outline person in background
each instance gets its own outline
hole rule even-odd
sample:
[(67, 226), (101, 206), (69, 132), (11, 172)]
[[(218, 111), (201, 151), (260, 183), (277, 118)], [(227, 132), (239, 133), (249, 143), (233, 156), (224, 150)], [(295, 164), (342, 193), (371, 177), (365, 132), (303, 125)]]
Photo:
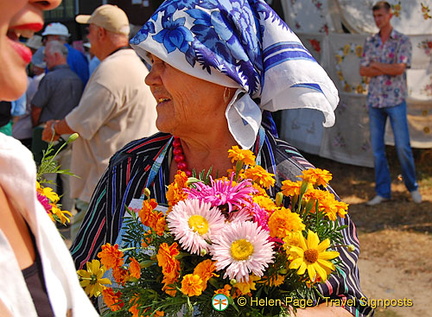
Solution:
[(126, 144), (137, 138), (151, 135), (157, 131), (155, 123), (156, 117), (155, 102), (148, 87), (143, 83), (148, 71), (138, 56), (129, 46), (129, 21), (124, 11), (114, 5), (104, 5), (97, 8), (91, 16), (79, 15), (75, 18), (79, 23), (90, 24), (88, 38), (91, 44), (91, 52), (101, 60), (100, 64), (92, 75), (84, 91), (79, 105), (62, 120), (48, 121), (42, 137), (47, 141), (52, 139), (54, 133), (57, 139), (59, 135), (78, 132), (80, 137), (73, 143), (71, 171), (78, 176), (71, 179), (71, 196), (77, 199), (76, 206), (78, 213), (74, 216), (71, 228), (71, 237), (74, 238), (86, 213), (91, 196), (99, 179), (107, 167), (111, 156)]
[(89, 78), (88, 61), (85, 55), (80, 51), (74, 48), (67, 43), (70, 36), (69, 31), (66, 26), (58, 22), (54, 22), (47, 25), (42, 34), (44, 46), (50, 41), (55, 40), (59, 41), (65, 45), (68, 50), (67, 59), (67, 63), (70, 67), (81, 79), (84, 85), (85, 86)]
[[(30, 317), (73, 316), (99, 316), (80, 286), (70, 254), (66, 247), (55, 226), (38, 200), (36, 194), (36, 169), (31, 152), (17, 140), (0, 133), (0, 281), (2, 286), (0, 290), (0, 315), (7, 317), (26, 316)], [(43, 28), (43, 10), (53, 9), (59, 5), (60, 0), (14, 0), (16, 1), (0, 0), (0, 65), (0, 100), (15, 100), (25, 93), (27, 86), (27, 76), (26, 67), (32, 56), (31, 50), (19, 42), (19, 34), (31, 34)]]
[(387, 201), (391, 198), (391, 177), (385, 149), (385, 128), (389, 118), (395, 141), (395, 147), (401, 167), (403, 180), (415, 203), (421, 203), (422, 199), (416, 177), (416, 170), (410, 140), (407, 118), (407, 109), (406, 98), (407, 92), (406, 69), (410, 67), (412, 47), (409, 38), (394, 29), (391, 24), (392, 13), (390, 4), (384, 0), (375, 4), (372, 9), (374, 19), (379, 32), (365, 40), (363, 53), (360, 64), (360, 75), (370, 77), (369, 89), (367, 99), (372, 149), (374, 157), (375, 179), (375, 188), (376, 196), (365, 204), (372, 206)]
[(38, 49), (43, 46), (42, 40), (42, 36), (38, 35), (33, 35), (33, 37), (27, 40), (25, 44), (26, 44), (26, 46), (30, 48), (32, 52), (32, 54), (35, 54)]
[[(31, 149), (32, 141), (33, 127), (31, 119), (31, 101), (37, 90), (39, 86), (40, 81), (45, 75), (46, 62), (45, 64), (44, 59), (43, 51), (38, 51), (34, 53), (31, 62), (28, 67), (28, 71), (30, 76), (28, 78), (28, 87), (25, 94), (26, 96), (26, 110), (24, 114), (13, 119), (12, 132), (12, 136), (20, 141), (24, 145), (29, 149)], [(28, 42), (26, 44), (28, 47)]]
[(99, 67), (100, 61), (90, 50), (91, 46), (91, 45), (88, 41), (87, 43), (84, 43), (83, 45), (87, 53), (88, 58), (89, 62), (89, 71), (90, 77), (98, 65)]
[[(33, 139), (33, 151), (36, 162), (39, 163), (43, 153), (47, 148), (47, 143), (41, 139), (41, 135), (43, 127), (48, 120), (61, 120), (79, 104), (83, 90), (83, 84), (77, 74), (71, 70), (67, 63), (67, 58), (68, 50), (61, 42), (53, 40), (47, 43), (44, 51), (46, 64), (49, 71), (40, 82), (39, 87), (31, 102), (31, 110), (33, 127), (40, 126), (34, 130)], [(57, 191), (59, 187), (57, 185), (61, 180), (62, 188), (61, 202), (63, 210), (72, 211), (74, 207), (74, 202), (70, 195), (70, 183), (71, 175), (63, 174), (44, 174), (46, 180), (51, 181), (46, 185)], [(56, 158), (57, 163), (64, 169), (69, 170), (71, 167), (72, 144), (69, 144), (62, 149)], [(66, 141), (68, 136), (62, 136)]]
[[(202, 2), (166, 0), (130, 42), (132, 46), (142, 58), (146, 58), (152, 67), (145, 80), (157, 102), (157, 126), (161, 133), (131, 142), (115, 154), (97, 186), (82, 226), (71, 248), (72, 255), (78, 268), (95, 257), (104, 243), (121, 243), (122, 235), (120, 230), (127, 206), (135, 199), (140, 199), (146, 187), (159, 204), (167, 204), (166, 191), (179, 169), (189, 175), (211, 170), (211, 177), (226, 175), (226, 171), (233, 167), (227, 153), (234, 146), (253, 151), (260, 166), (276, 176), (276, 186), (267, 193), (274, 198), (284, 179), (295, 180), (302, 170), (312, 167), (296, 149), (279, 139), (262, 125), (262, 112), (293, 108), (312, 108), (323, 112), (328, 126), (334, 124), (334, 112), (339, 100), (337, 91), (332, 81), (279, 16), (262, 0), (212, 1)], [(371, 307), (361, 305), (360, 299), (364, 296), (361, 291), (357, 264), (359, 248), (355, 227), (350, 217), (342, 218), (344, 243), (355, 245), (354, 253), (337, 246), (341, 256), (341, 274), (332, 276), (329, 280), (317, 286), (325, 297), (351, 299), (358, 304), (344, 307), (331, 307), (324, 302), (314, 307), (297, 310), (296, 316), (367, 316), (373, 313)]]

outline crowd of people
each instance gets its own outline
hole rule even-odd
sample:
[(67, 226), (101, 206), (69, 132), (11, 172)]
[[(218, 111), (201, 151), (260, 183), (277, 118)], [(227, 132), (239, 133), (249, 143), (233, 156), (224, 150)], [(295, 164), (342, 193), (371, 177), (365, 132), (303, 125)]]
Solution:
[[(121, 227), (126, 208), (132, 200), (142, 198), (144, 188), (149, 188), (158, 202), (166, 202), (165, 191), (179, 169), (185, 172), (211, 170), (211, 176), (221, 175), (233, 166), (226, 153), (233, 145), (252, 150), (263, 168), (276, 175), (277, 184), (286, 179), (295, 180), (295, 175), (312, 166), (296, 149), (277, 137), (270, 112), (286, 109), (309, 108), (323, 112), (326, 126), (331, 126), (335, 120), (334, 111), (339, 101), (337, 89), (326, 73), (307, 51), (292, 31), (263, 0), (213, 1), (203, 4), (166, 0), (136, 34), (130, 34), (130, 24), (126, 12), (114, 5), (101, 5), (90, 15), (78, 15), (75, 22), (88, 25), (87, 46), (89, 57), (67, 43), (71, 32), (59, 22), (47, 24), (40, 35), (34, 35), (26, 44), (20, 43), (18, 30), (41, 31), (43, 26), (42, 12), (59, 6), (60, 0), (21, 0), (12, 2), (0, 0), (1, 16), (0, 62), (5, 65), (0, 72), (0, 213), (0, 248), (7, 257), (0, 257), (0, 280), (12, 287), (0, 289), (0, 310), (7, 316), (94, 316), (98, 314), (80, 287), (74, 272), (96, 257), (103, 244), (122, 242)], [(375, 160), (377, 196), (367, 204), (374, 205), (390, 199), (390, 180), (385, 156), (383, 135), (386, 118), (390, 116), (406, 186), (416, 204), (421, 202), (406, 124), (405, 81), (404, 72), (410, 63), (411, 48), (408, 39), (390, 27), (391, 10), (387, 2), (379, 2), (373, 8), (374, 17), (380, 32), (366, 41), (360, 74), (372, 77), (368, 100), (370, 109), (371, 134)], [(354, 246), (354, 253), (339, 247), (342, 274), (333, 276), (324, 284), (319, 285), (320, 292), (326, 297), (358, 300), (356, 306), (330, 307), (324, 303), (298, 311), (296, 316), (370, 316), (374, 311), (359, 300), (365, 296), (361, 291), (357, 263), (360, 249), (354, 224), (349, 216), (340, 220), (345, 242)], [(49, 142), (65, 140), (76, 131), (80, 137), (60, 152), (56, 159), (63, 168), (69, 169), (77, 176), (51, 174), (45, 176), (54, 190), (61, 191), (63, 208), (74, 213), (71, 229), (72, 247), (67, 250), (55, 227), (36, 200), (35, 185), (36, 166)], [(169, 23), (178, 23), (176, 31), (166, 29)], [(203, 19), (209, 12), (213, 12), (212, 19)]]

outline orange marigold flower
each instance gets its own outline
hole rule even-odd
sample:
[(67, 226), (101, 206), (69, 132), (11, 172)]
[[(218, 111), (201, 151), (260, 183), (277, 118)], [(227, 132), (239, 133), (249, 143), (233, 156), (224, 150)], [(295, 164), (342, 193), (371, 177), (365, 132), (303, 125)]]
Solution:
[(274, 177), (275, 175), (266, 171), (265, 169), (258, 165), (257, 165), (245, 170), (245, 174), (246, 178), (252, 179), (254, 182), (265, 188), (269, 188), (275, 184), (275, 179)]
[(112, 311), (117, 311), (121, 309), (124, 305), (124, 304), (121, 299), (121, 293), (120, 291), (114, 292), (115, 291), (111, 288), (105, 288), (102, 292), (103, 300), (107, 307)]
[(226, 284), (224, 287), (224, 288), (216, 290), (214, 293), (215, 294), (222, 294), (228, 297), (231, 296), (230, 293), (230, 292), (232, 288), (229, 284)]
[(112, 274), (117, 284), (124, 285), (129, 278), (130, 277), (129, 272), (129, 271), (122, 267), (117, 267), (113, 268)]
[(101, 262), (107, 269), (119, 267), (123, 265), (124, 261), (123, 256), (123, 252), (118, 249), (120, 247), (116, 244), (112, 245), (108, 243), (102, 246), (102, 251), (97, 254), (97, 255), (101, 260)]
[(152, 239), (150, 235), (151, 234), (151, 230), (148, 230), (145, 234), (142, 240), (141, 245), (144, 248), (148, 247), (152, 241)]
[(190, 297), (193, 296), (198, 296), (202, 294), (203, 290), (203, 281), (199, 275), (193, 274), (188, 274), (183, 277), (183, 279), (181, 285), (182, 285), (181, 290), (182, 293)]
[(206, 288), (208, 280), (213, 277), (217, 277), (218, 275), (213, 272), (216, 271), (216, 267), (213, 261), (209, 260), (211, 259), (206, 259), (198, 264), (195, 268), (193, 272), (193, 274), (198, 275), (202, 279), (203, 283), (202, 287), (204, 292)]
[(231, 158), (231, 162), (234, 163), (238, 161), (244, 162), (242, 163), (245, 165), (255, 166), (255, 156), (252, 151), (240, 149), (238, 146), (234, 146), (227, 152), (229, 153), (228, 158)]
[(275, 211), (277, 208), (276, 204), (274, 202), (271, 198), (267, 196), (263, 196), (259, 195), (260, 196), (255, 196), (253, 197), (253, 201), (258, 204), (261, 208), (270, 212)]
[(161, 212), (160, 212), (156, 214), (156, 221), (155, 226), (154, 228), (157, 235), (161, 236), (164, 234), (166, 227), (166, 219), (165, 215)]
[(175, 242), (171, 245), (169, 247), (167, 243), (162, 243), (159, 248), (157, 255), (158, 265), (161, 266), (164, 273), (170, 272), (178, 268), (179, 268), (179, 262), (175, 257), (179, 255), (180, 253), (178, 248), (178, 244)]
[(332, 174), (328, 171), (317, 168), (312, 168), (314, 169), (308, 169), (303, 171), (301, 176), (299, 177), (301, 178), (305, 181), (312, 184), (312, 185), (321, 186), (327, 186), (327, 185), (332, 178)]
[(166, 194), (166, 196), (169, 206), (173, 206), (174, 205), (178, 202), (186, 199), (187, 198), (187, 194), (182, 190), (187, 187), (187, 185), (188, 177), (184, 171), (177, 171), (176, 175), (174, 176), (174, 180), (168, 187)]
[(305, 226), (300, 217), (299, 214), (290, 211), (292, 210), (282, 207), (273, 212), (269, 219), (268, 223), (270, 231), (270, 236), (280, 238), (286, 237), (289, 233), (294, 232), (305, 230)]
[(339, 217), (344, 218), (347, 213), (348, 208), (349, 204), (339, 201), (337, 201), (336, 200), (334, 208), (335, 207), (337, 211), (336, 211)]
[[(313, 190), (306, 193), (304, 197), (307, 201), (313, 200), (318, 201), (318, 209), (326, 214), (326, 215), (330, 220), (335, 221), (338, 214), (344, 217), (346, 213), (346, 210), (348, 205), (344, 203), (337, 200), (333, 194), (327, 191), (319, 190)], [(314, 212), (314, 208), (310, 211)]]
[(150, 222), (153, 215), (153, 211), (155, 207), (156, 209), (157, 203), (155, 199), (148, 199), (143, 201), (142, 208), (139, 210), (138, 214), (141, 220), (141, 221), (144, 225), (152, 228), (149, 223)]
[(286, 180), (282, 181), (282, 186), (281, 190), (284, 195), (287, 196), (296, 196), (300, 195), (301, 183), (300, 181), (294, 182), (289, 180)]
[(129, 268), (130, 276), (135, 278), (138, 279), (140, 278), (141, 274), (141, 267), (139, 263), (135, 258), (131, 257), (130, 260), (131, 260), (130, 263)]
[(159, 248), (157, 255), (158, 265), (162, 267), (162, 272), (164, 276), (163, 280), (164, 286), (162, 290), (171, 295), (174, 296), (176, 292), (175, 289), (170, 288), (169, 285), (175, 283), (178, 278), (180, 270), (180, 262), (175, 257), (179, 255), (180, 253), (178, 248), (178, 244), (176, 242), (169, 246), (167, 243), (162, 243)]
[(265, 280), (265, 284), (269, 286), (277, 286), (275, 287), (282, 285), (285, 280), (285, 276), (283, 275), (277, 274), (274, 276), (270, 276)]
[(164, 275), (162, 282), (164, 285), (162, 288), (163, 291), (169, 295), (174, 297), (176, 294), (176, 288), (172, 285), (178, 281), (178, 275), (174, 276), (175, 275)]

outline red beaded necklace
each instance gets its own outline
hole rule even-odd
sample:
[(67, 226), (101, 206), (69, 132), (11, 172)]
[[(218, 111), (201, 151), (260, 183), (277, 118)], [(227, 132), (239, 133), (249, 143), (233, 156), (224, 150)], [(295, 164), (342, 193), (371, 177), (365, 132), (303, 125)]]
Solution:
[(192, 173), (188, 167), (185, 158), (183, 150), (180, 139), (178, 137), (174, 137), (173, 143), (173, 147), (174, 161), (176, 162), (177, 166), (178, 169), (185, 172), (188, 177), (192, 176)]

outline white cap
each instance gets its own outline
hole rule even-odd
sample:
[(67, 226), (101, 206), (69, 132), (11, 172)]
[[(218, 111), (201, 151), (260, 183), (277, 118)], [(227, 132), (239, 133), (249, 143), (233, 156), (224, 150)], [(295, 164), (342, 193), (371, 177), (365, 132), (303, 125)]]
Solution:
[(48, 24), (42, 34), (42, 36), (53, 35), (58, 35), (70, 37), (70, 34), (67, 27), (61, 23), (55, 22), (56, 23), (52, 23)]

